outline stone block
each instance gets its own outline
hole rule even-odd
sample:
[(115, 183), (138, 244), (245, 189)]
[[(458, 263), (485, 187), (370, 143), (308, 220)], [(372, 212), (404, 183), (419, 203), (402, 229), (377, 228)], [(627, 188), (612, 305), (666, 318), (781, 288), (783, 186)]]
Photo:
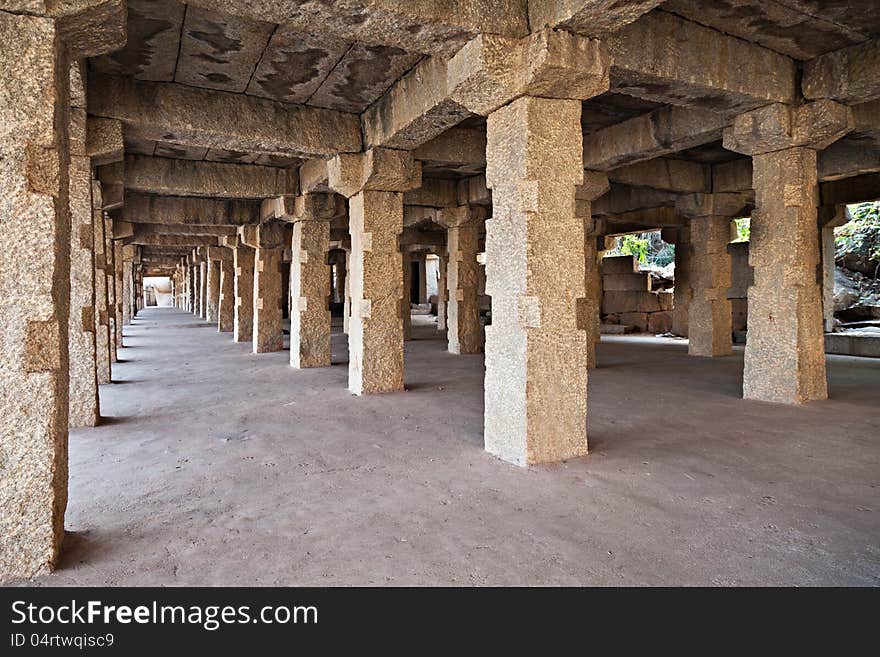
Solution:
[(655, 313), (637, 312), (620, 313), (620, 320), (621, 324), (628, 325), (635, 327), (637, 331), (642, 332), (646, 331), (648, 327), (648, 316)]
[(615, 256), (603, 258), (601, 262), (602, 266), (603, 275), (612, 274), (619, 274), (634, 273), (638, 271), (637, 266), (637, 262), (634, 257), (626, 255), (627, 256)]
[(603, 313), (657, 312), (661, 309), (658, 295), (650, 292), (616, 291), (606, 291), (603, 295)]
[(648, 331), (655, 334), (668, 333), (672, 331), (672, 321), (673, 317), (671, 311), (667, 310), (648, 314)]
[(603, 291), (650, 291), (650, 276), (646, 273), (627, 273), (623, 274), (602, 274)]

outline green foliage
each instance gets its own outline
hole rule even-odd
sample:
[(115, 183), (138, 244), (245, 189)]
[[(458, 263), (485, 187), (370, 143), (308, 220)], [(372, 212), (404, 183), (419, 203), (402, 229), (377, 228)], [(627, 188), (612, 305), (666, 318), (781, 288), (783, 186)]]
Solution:
[(663, 242), (658, 231), (653, 232), (625, 235), (618, 238), (616, 248), (608, 255), (630, 255), (637, 258), (640, 265), (646, 266), (650, 265), (664, 267), (674, 261), (674, 245)]
[(860, 254), (873, 261), (880, 261), (880, 202), (872, 202), (848, 206), (853, 219), (843, 226), (834, 230), (835, 236), (836, 257), (841, 258), (850, 254)]
[(621, 255), (630, 255), (636, 257), (641, 265), (648, 264), (648, 240), (644, 238), (640, 235), (626, 235), (622, 237), (618, 248)]
[(750, 239), (750, 217), (735, 219), (734, 221), (737, 235), (733, 242), (748, 242)]

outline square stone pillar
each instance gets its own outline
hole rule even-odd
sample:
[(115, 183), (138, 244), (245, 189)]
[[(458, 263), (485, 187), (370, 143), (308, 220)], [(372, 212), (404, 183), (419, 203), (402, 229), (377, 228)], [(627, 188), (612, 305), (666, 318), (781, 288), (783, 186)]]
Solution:
[(108, 265), (106, 252), (105, 231), (103, 214), (100, 208), (102, 203), (100, 189), (100, 183), (93, 182), (93, 224), (95, 275), (94, 281), (95, 297), (96, 365), (97, 379), (99, 384), (111, 383), (111, 345), (109, 317), (110, 313), (106, 271)]
[(243, 244), (239, 243), (233, 250), (234, 277), (234, 291), (235, 299), (233, 325), (233, 341), (238, 342), (252, 342), (253, 332), (254, 250)]
[[(707, 194), (699, 193), (679, 197), (676, 202), (677, 211), (683, 216), (689, 218), (687, 258), (690, 264), (687, 274), (687, 281), (691, 290), (691, 296), (689, 301), (687, 326), (689, 341), (689, 354), (696, 356), (724, 356), (732, 354), (732, 309), (728, 294), (731, 283), (731, 258), (727, 247), (731, 240), (733, 218), (746, 214), (751, 201), (748, 195), (737, 193), (721, 193)], [(676, 267), (676, 287), (678, 284), (678, 271)]]
[(688, 327), (689, 309), (693, 293), (690, 280), (692, 247), (690, 241), (690, 226), (682, 226), (678, 230), (674, 244), (675, 248), (675, 269), (673, 294), (672, 333), (678, 336), (688, 337)]
[(348, 336), (349, 332), (351, 309), (350, 282), (349, 280), (350, 270), (350, 262), (351, 252), (349, 248), (345, 252), (345, 276), (344, 289), (343, 312), (343, 333)]
[(446, 321), (448, 345), (448, 352), (456, 354), (476, 354), (482, 352), (482, 331), (478, 295), (480, 265), (477, 261), (480, 229), (487, 213), (481, 206), (464, 206), (440, 210), (436, 221), (447, 228), (447, 247), (449, 256), (446, 272), (447, 292)]
[(283, 249), (262, 247), (255, 250), (255, 259), (253, 293), (254, 304), (253, 313), (253, 353), (261, 353), (279, 351), (283, 349), (282, 306), (283, 298), (281, 273)]
[(193, 264), (190, 266), (191, 272), (192, 296), (192, 307), (191, 311), (195, 316), (199, 315), (201, 303), (200, 265), (197, 260), (193, 260)]
[(207, 261), (203, 260), (199, 264), (199, 317), (203, 319), (207, 320), (208, 294), (208, 268)]
[(817, 150), (822, 150), (852, 130), (855, 124), (852, 109), (830, 100), (819, 100), (795, 106), (773, 104), (737, 116), (733, 125), (724, 130), (724, 148), (752, 156), (756, 208), (751, 217), (749, 261), (754, 270), (754, 282), (748, 290), (748, 329), (743, 378), (743, 393), (745, 398), (778, 403), (796, 403), (827, 398), (822, 305), (819, 269)]
[(95, 322), (95, 309), (92, 198), (91, 163), (85, 152), (85, 108), (71, 108), (71, 115), (77, 115), (76, 119), (71, 121), (71, 151), (69, 171), (69, 201), (71, 228), (70, 235), (70, 310), (68, 326), (69, 352), (69, 424), (73, 427), (95, 426), (99, 418), (99, 403), (97, 377)]
[(0, 205), (0, 357), (0, 581), (33, 577), (51, 570), (57, 561), (64, 532), (64, 516), (67, 500), (68, 361), (68, 331), (70, 292), (70, 213), (68, 205), (69, 149), (68, 144), (68, 69), (63, 47), (52, 20), (0, 11), (0, 71)]
[(420, 253), (418, 258), (419, 268), (419, 304), (426, 304), (428, 300), (427, 289), (427, 254), (424, 252)]
[(400, 314), (403, 330), (403, 338), (406, 342), (412, 339), (412, 316), (411, 312), (412, 270), (412, 258), (410, 253), (406, 252), (401, 254), (402, 267), (403, 287), (400, 303)]
[[(218, 323), (218, 318), (220, 295), (220, 261), (209, 257), (206, 263), (207, 268), (206, 289), (206, 320), (211, 323)], [(210, 249), (215, 247), (208, 247)]]
[(239, 227), (239, 236), (245, 244), (255, 249), (253, 283), (253, 332), (252, 341), (254, 353), (263, 353), (283, 350), (282, 306), (287, 302), (283, 290), (282, 277), (284, 246), (289, 237), (285, 238), (284, 225), (278, 222), (270, 222), (256, 226), (252, 225)]
[(691, 257), (690, 280), (692, 292), (688, 315), (689, 356), (725, 356), (732, 354), (732, 312), (727, 293), (731, 283), (731, 259), (726, 247), (730, 241), (730, 218), (722, 216), (693, 217), (690, 228), (691, 238)]
[(575, 211), (575, 187), (584, 181), (580, 100), (547, 99), (524, 96), (492, 113), (488, 118), (487, 145), (487, 183), (492, 190), (493, 217), (486, 222), (487, 293), (492, 297), (493, 323), (486, 328), (485, 421), (484, 439), (487, 452), (519, 465), (561, 460), (587, 454), (587, 342), (584, 312), (585, 286), (584, 221)]
[(349, 322), (349, 390), (355, 395), (401, 390), (404, 384), (403, 325), (400, 312), (403, 293), (403, 274), (398, 239), (403, 229), (403, 192), (421, 186), (421, 167), (408, 152), (375, 147), (366, 153), (339, 155), (328, 163), (329, 187), (349, 198), (349, 226), (351, 237), (351, 250), (348, 280), (351, 299), (351, 314)]
[(133, 305), (135, 301), (134, 278), (133, 263), (129, 260), (124, 260), (122, 267), (122, 304), (123, 306), (122, 319), (124, 325), (130, 325), (133, 317)]
[(117, 328), (117, 315), (119, 308), (117, 303), (116, 276), (116, 257), (112, 236), (112, 221), (105, 215), (103, 219), (104, 227), (105, 252), (107, 260), (105, 269), (108, 303), (108, 321), (111, 367), (111, 379), (112, 377), (112, 363), (117, 362), (118, 333)]
[(448, 256), (442, 252), (438, 254), (438, 265), (439, 273), (438, 277), (437, 308), (437, 331), (447, 331), (447, 303), (448, 297), (447, 268)]
[(236, 301), (234, 289), (235, 269), (231, 252), (226, 258), (220, 260), (220, 292), (218, 316), (218, 332), (234, 332), (234, 312)]
[(819, 256), (816, 200), (818, 195), (816, 151), (808, 148), (793, 148), (753, 157), (753, 179), (757, 208), (752, 215), (749, 260), (754, 269), (754, 283), (748, 290), (749, 316), (743, 387), (745, 398), (773, 402), (794, 403), (827, 398), (821, 290), (816, 278)]
[(330, 231), (330, 219), (335, 212), (336, 205), (334, 196), (330, 194), (306, 194), (296, 199), (291, 243), (290, 290), (291, 304), (290, 323), (290, 365), (295, 368), (327, 367), (331, 365), (331, 316), (329, 308), (330, 286), (330, 270), (328, 262)]
[[(601, 265), (604, 249), (604, 238), (599, 237), (599, 225), (592, 215), (592, 202), (610, 190), (610, 184), (606, 174), (593, 171), (585, 171), (583, 184), (577, 186), (575, 190), (575, 214), (584, 225), (584, 252), (585, 298), (581, 308), (583, 315), (583, 327), (586, 332), (586, 361), (588, 369), (596, 368), (596, 345), (600, 342), (601, 336), (600, 328), (602, 295), (603, 291)], [(601, 254), (598, 244), (601, 239), (603, 248)]]
[[(123, 325), (130, 324), (132, 318), (135, 314), (134, 300), (131, 295), (130, 278), (126, 280), (122, 243), (118, 240), (112, 240), (114, 255), (114, 276), (115, 322), (116, 346), (118, 350), (124, 346), (123, 335)], [(128, 297), (128, 310), (129, 316), (126, 322), (125, 309), (126, 297)], [(108, 219), (110, 235), (112, 236), (112, 220)], [(134, 250), (138, 247), (129, 247), (130, 250)], [(134, 270), (130, 267), (132, 274)]]

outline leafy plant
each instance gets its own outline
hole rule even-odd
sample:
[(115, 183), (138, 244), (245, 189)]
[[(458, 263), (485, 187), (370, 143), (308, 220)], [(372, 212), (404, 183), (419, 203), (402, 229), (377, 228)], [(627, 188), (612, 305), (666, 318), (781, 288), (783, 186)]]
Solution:
[(872, 261), (880, 261), (880, 202), (871, 202), (849, 206), (849, 211), (853, 218), (848, 223), (834, 230), (835, 236), (836, 259), (840, 260), (849, 255), (859, 255)]

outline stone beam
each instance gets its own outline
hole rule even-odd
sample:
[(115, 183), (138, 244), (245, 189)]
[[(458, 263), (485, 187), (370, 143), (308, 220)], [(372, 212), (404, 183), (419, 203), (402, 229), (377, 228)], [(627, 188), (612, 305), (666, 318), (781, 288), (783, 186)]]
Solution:
[(28, 9), (35, 7), (39, 14), (39, 5), (45, 5), (48, 15), (56, 19), (56, 30), (64, 42), (71, 57), (76, 59), (108, 53), (121, 48), (125, 45), (127, 33), (127, 4), (125, 0), (61, 0), (53, 2), (27, 2)]
[(224, 200), (190, 197), (174, 197), (154, 196), (134, 193), (127, 196), (126, 203), (122, 210), (122, 219), (131, 223), (236, 226), (259, 222), (260, 214), (260, 203), (255, 201), (237, 200)]
[(124, 149), (122, 123), (116, 120), (93, 117), (87, 119), (86, 151), (94, 166), (123, 161)]
[(214, 236), (147, 234), (140, 234), (136, 229), (134, 237), (125, 239), (128, 244), (154, 246), (186, 246), (197, 247), (218, 246), (218, 237)]
[(820, 186), (821, 206), (834, 206), (869, 201), (880, 200), (880, 174), (874, 173), (841, 180), (823, 183)]
[(613, 169), (608, 172), (608, 178), (611, 182), (641, 187), (685, 193), (707, 192), (711, 190), (712, 178), (712, 169), (709, 165), (683, 160), (661, 157)]
[(164, 195), (246, 199), (258, 199), (296, 192), (298, 183), (295, 171), (255, 165), (195, 161), (138, 155), (130, 155), (125, 157), (125, 186), (127, 190)]
[(645, 208), (653, 208), (663, 206), (674, 206), (678, 195), (674, 193), (651, 189), (615, 185), (610, 192), (605, 194), (592, 203), (592, 214), (596, 216), (625, 213)]
[[(624, 234), (632, 232), (646, 232), (650, 230), (657, 230), (666, 226), (679, 226), (687, 224), (687, 219), (678, 213), (672, 205), (653, 208), (644, 208), (632, 211), (606, 215), (602, 217), (605, 224), (604, 234), (612, 235)], [(634, 227), (624, 229), (624, 225)]]
[(804, 97), (812, 100), (821, 99), (831, 99), (848, 104), (861, 103), (871, 100), (880, 99), (880, 39), (874, 39), (864, 43), (833, 51), (805, 63), (802, 82), (802, 90)]
[(723, 143), (725, 148), (732, 151), (748, 154), (776, 152), (790, 148), (808, 146), (816, 150), (823, 150), (855, 128), (855, 124), (852, 109), (831, 100), (819, 100), (814, 102), (796, 106), (792, 106), (775, 103), (737, 116), (732, 125), (724, 130)]
[(733, 120), (704, 109), (694, 109), (679, 107), (666, 107), (602, 129), (584, 137), (584, 165), (586, 169), (606, 171), (721, 140), (724, 128)]
[(447, 62), (437, 58), (424, 59), (367, 110), (362, 117), (366, 145), (411, 150), (437, 137), (472, 114), (486, 115), (525, 94), (546, 97), (590, 98), (608, 89), (608, 57), (604, 46), (597, 41), (562, 31), (542, 30), (519, 40), (493, 34), (483, 34), (471, 40)]
[(249, 152), (312, 157), (361, 150), (360, 122), (357, 115), (337, 111), (278, 102), (239, 94), (197, 88), (171, 83), (153, 83), (112, 76), (90, 75), (88, 82), (89, 113), (94, 116), (117, 119), (136, 130), (139, 137), (158, 141)]
[(486, 162), (486, 133), (482, 130), (455, 127), (450, 129), (414, 150), (413, 157), (418, 160), (435, 165), (476, 167), (485, 168)]
[(655, 7), (661, 4), (663, 0), (641, 0), (630, 2), (615, 0), (529, 0), (528, 4), (529, 24), (533, 30), (548, 27), (562, 29), (578, 34), (595, 37), (603, 36), (616, 31), (637, 19)]
[[(133, 224), (133, 234), (138, 236), (153, 235), (196, 236), (235, 236), (237, 233), (237, 227), (233, 226), (226, 226), (171, 224), (172, 225), (160, 224)], [(114, 238), (119, 237), (116, 233), (116, 228), (117, 222), (114, 222)]]
[(422, 182), (422, 186), (418, 188), (404, 193), (404, 203), (411, 206), (442, 207), (450, 207), (458, 205), (459, 190), (456, 181), (447, 179), (425, 178)]
[(847, 139), (836, 142), (824, 150), (818, 153), (818, 179), (823, 182), (837, 180), (870, 173), (880, 172), (880, 146), (871, 142), (865, 143), (861, 140), (852, 142)]
[(657, 102), (710, 108), (719, 112), (741, 112), (775, 102), (791, 104), (796, 100), (796, 63), (790, 58), (754, 44), (722, 33), (660, 10), (655, 10), (624, 27), (607, 39), (612, 57), (611, 90)]
[(449, 0), (442, 2), (401, 2), (397, 0), (348, 0), (344, 2), (253, 2), (245, 0), (195, 0), (191, 5), (258, 20), (282, 24), (293, 31), (330, 36), (372, 45), (392, 46), (413, 52), (449, 57), (459, 50), (466, 42), (482, 32), (512, 37), (522, 37), (529, 33), (528, 17), (523, 0)]

